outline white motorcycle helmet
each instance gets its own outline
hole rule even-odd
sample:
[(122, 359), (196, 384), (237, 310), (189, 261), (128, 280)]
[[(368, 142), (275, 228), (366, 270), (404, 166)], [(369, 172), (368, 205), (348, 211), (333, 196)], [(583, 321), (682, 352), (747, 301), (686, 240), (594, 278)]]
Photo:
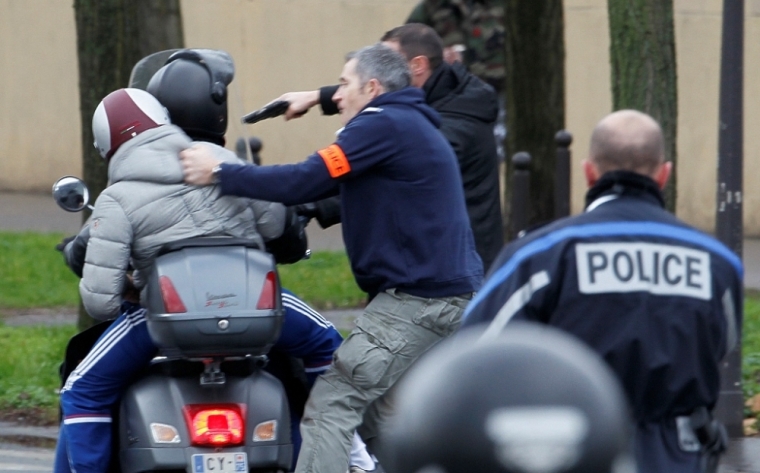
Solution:
[(168, 112), (154, 96), (143, 90), (132, 88), (123, 88), (108, 94), (100, 103), (96, 109), (93, 117), (92, 126), (94, 141), (94, 145), (104, 159), (109, 160), (122, 144), (141, 133), (147, 130), (170, 123)]

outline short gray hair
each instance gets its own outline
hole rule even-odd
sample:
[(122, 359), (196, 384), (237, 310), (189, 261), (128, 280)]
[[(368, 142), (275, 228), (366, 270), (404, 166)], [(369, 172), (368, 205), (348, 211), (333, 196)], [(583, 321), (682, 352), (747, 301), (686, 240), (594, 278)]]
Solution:
[(387, 92), (392, 92), (411, 85), (411, 74), (406, 57), (381, 43), (377, 43), (350, 53), (345, 57), (347, 62), (353, 59), (357, 60), (355, 69), (362, 87), (374, 77)]

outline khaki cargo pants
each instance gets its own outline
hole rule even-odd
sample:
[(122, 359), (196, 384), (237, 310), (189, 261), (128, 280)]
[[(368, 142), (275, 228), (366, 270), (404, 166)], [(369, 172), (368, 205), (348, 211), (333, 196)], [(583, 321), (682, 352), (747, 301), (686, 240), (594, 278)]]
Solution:
[(300, 427), (303, 441), (295, 473), (347, 473), (352, 433), (365, 421), (359, 433), (373, 438), (390, 416), (390, 403), (385, 397), (374, 404), (404, 373), (416, 359), (435, 344), (452, 333), (458, 328), (463, 311), (472, 295), (429, 299), (414, 296), (392, 289), (376, 296), (356, 321), (356, 327), (335, 353), (330, 367), (317, 381), (312, 389)]

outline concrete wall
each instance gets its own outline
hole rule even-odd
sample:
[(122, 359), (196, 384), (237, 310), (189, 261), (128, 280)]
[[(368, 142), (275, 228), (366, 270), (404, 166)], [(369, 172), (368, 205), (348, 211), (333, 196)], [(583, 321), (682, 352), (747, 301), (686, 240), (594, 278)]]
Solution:
[[(678, 77), (679, 111), (677, 136), (678, 168), (678, 188), (677, 215), (693, 224), (710, 232), (714, 227), (716, 194), (718, 134), (718, 109), (722, 0), (674, 0)], [(595, 122), (611, 110), (608, 21), (606, 0), (565, 0), (567, 63), (567, 128), (574, 134), (573, 153), (573, 212), (582, 210), (585, 185), (579, 163), (587, 156), (590, 134)], [(745, 35), (744, 212), (745, 234), (760, 235), (760, 187), (755, 173), (760, 163), (760, 135), (752, 132), (760, 126), (758, 109), (760, 90), (760, 0), (747, 0), (746, 5)]]
[[(264, 140), (263, 160), (268, 163), (296, 162), (332, 141), (340, 123), (336, 117), (324, 118), (316, 109), (300, 120), (285, 123), (281, 118), (246, 127), (239, 123), (239, 117), (288, 91), (308, 89), (336, 83), (342, 67), (345, 53), (378, 40), (385, 31), (404, 22), (417, 0), (193, 0), (185, 0), (181, 3), (187, 47), (219, 48), (228, 51), (235, 59), (237, 71), (230, 92), (230, 126), (228, 132), (228, 148), (241, 136), (256, 135)], [(76, 43), (73, 3), (69, 0), (0, 0), (0, 165), (0, 190), (48, 191), (55, 179), (65, 174), (81, 175), (81, 150)]]
[[(334, 117), (323, 118), (317, 109), (296, 121), (271, 120), (251, 126), (240, 124), (237, 118), (287, 91), (310, 89), (337, 81), (345, 52), (376, 41), (387, 29), (402, 23), (417, 0), (182, 0), (187, 47), (225, 48), (235, 58), (237, 71), (231, 87), (229, 148), (239, 136), (257, 135), (264, 140), (263, 158), (266, 164), (296, 162), (331, 141), (340, 121)], [(54, 180), (64, 174), (81, 174), (75, 24), (71, 0), (0, 0), (0, 190), (47, 191)], [(678, 162), (678, 215), (703, 229), (711, 230), (714, 224), (717, 154), (719, 56), (722, 0), (675, 0), (679, 99)], [(606, 0), (565, 0), (567, 67), (567, 127), (573, 134), (573, 212), (581, 211), (585, 186), (580, 170), (580, 161), (587, 155), (590, 130), (600, 118), (611, 111), (608, 26)], [(760, 92), (760, 0), (747, 0), (745, 31), (745, 233), (760, 236), (760, 186), (755, 185), (754, 170), (758, 168), (760, 137), (752, 132), (760, 125), (757, 100)]]
[(230, 127), (228, 131), (228, 147), (232, 147), (237, 137), (252, 134), (264, 139), (264, 147), (261, 155), (264, 163), (284, 163), (297, 162), (333, 141), (335, 131), (342, 126), (337, 117), (323, 117), (318, 107), (300, 119), (287, 122), (279, 118), (252, 125), (240, 125), (238, 118), (288, 91), (311, 90), (324, 85), (336, 84), (347, 52), (375, 42), (390, 28), (402, 24), (417, 0), (250, 0), (246, 1), (216, 0), (183, 0), (182, 5), (187, 47), (219, 48), (228, 51), (235, 59), (237, 69), (230, 96)]
[(64, 174), (81, 174), (81, 148), (76, 43), (73, 2), (66, 0), (0, 0), (0, 190), (49, 190), (56, 178)]

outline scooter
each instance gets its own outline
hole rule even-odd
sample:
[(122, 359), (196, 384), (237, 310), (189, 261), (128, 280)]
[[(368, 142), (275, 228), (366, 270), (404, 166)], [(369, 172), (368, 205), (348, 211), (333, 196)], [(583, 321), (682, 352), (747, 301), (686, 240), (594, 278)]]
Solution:
[[(281, 382), (263, 369), (268, 361), (267, 353), (279, 336), (283, 319), (280, 284), (274, 258), (251, 241), (224, 237), (205, 237), (177, 241), (163, 247), (156, 259), (141, 295), (141, 305), (147, 309), (147, 326), (151, 337), (159, 348), (159, 353), (141, 377), (127, 389), (121, 401), (115, 428), (114, 470), (124, 473), (153, 472), (227, 473), (236, 472), (288, 472), (293, 461), (288, 402)], [(77, 212), (89, 207), (89, 193), (86, 184), (78, 178), (68, 176), (58, 180), (53, 187), (53, 197), (63, 210)], [(80, 345), (94, 342), (102, 328), (70, 342), (67, 357), (78, 350), (86, 352), (89, 348)]]

